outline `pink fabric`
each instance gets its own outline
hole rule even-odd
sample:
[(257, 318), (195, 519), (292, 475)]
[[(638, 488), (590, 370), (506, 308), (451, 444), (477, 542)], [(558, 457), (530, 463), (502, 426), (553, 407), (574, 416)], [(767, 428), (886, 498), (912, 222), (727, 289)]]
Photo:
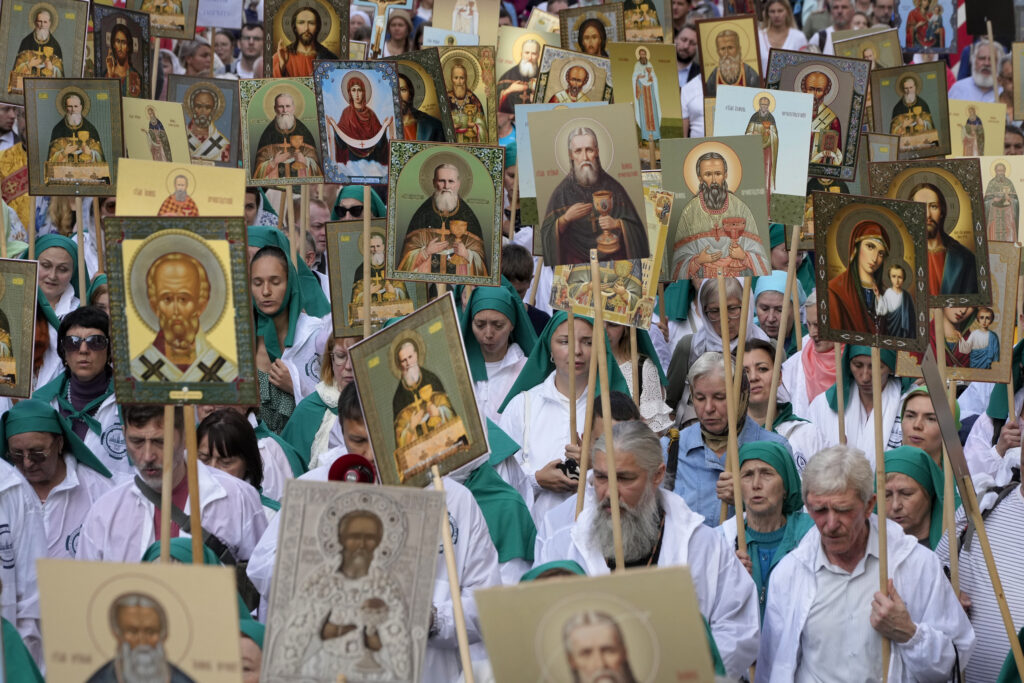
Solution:
[(809, 403), (835, 383), (836, 371), (835, 353), (833, 349), (824, 353), (816, 352), (813, 342), (808, 341), (804, 346), (801, 359), (806, 380), (807, 398)]

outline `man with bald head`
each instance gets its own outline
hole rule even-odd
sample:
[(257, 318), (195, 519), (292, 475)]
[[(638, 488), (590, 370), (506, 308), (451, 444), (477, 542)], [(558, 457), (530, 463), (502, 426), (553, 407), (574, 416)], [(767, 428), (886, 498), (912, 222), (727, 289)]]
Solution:
[(834, 112), (823, 101), (837, 86), (824, 71), (812, 71), (803, 77), (800, 84), (801, 92), (812, 94), (813, 98), (811, 151), (810, 162), (837, 166), (842, 165), (843, 149), (842, 124)]
[(591, 101), (583, 89), (590, 80), (590, 74), (583, 66), (572, 66), (567, 70), (565, 80), (566, 84), (565, 88), (553, 94), (548, 101), (550, 103), (563, 103), (586, 102)]
[(214, 123), (217, 116), (218, 103), (222, 97), (220, 92), (210, 86), (195, 90), (185, 103), (186, 114), (191, 118), (186, 127), (191, 160), (203, 162), (228, 162), (230, 158), (230, 139), (218, 130)]
[[(146, 288), (149, 307), (158, 320), (159, 331), (149, 346), (131, 361), (132, 375), (137, 379), (154, 382), (189, 381), (218, 382), (231, 381), (237, 377), (237, 367), (207, 341), (201, 327), (201, 317), (210, 303), (210, 279), (202, 263), (188, 254), (173, 252), (158, 257), (149, 268), (146, 275)], [(140, 301), (135, 301), (136, 306), (145, 305)]]

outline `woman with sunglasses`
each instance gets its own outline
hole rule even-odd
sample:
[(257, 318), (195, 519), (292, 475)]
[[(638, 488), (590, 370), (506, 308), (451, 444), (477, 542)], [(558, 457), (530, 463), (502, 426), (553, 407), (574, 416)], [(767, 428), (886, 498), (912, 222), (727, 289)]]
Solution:
[[(361, 219), (364, 211), (363, 198), (363, 185), (349, 185), (344, 187), (338, 195), (334, 205), (332, 219), (341, 221)], [(385, 206), (382, 200), (371, 187), (371, 218), (383, 218), (385, 214)]]
[(87, 306), (72, 311), (65, 316), (57, 331), (58, 351), (65, 370), (51, 381), (34, 392), (33, 397), (48, 403), (71, 422), (73, 431), (112, 473), (131, 475), (135, 469), (127, 454), (123, 428), (113, 388), (109, 338), (109, 318), (99, 307)]

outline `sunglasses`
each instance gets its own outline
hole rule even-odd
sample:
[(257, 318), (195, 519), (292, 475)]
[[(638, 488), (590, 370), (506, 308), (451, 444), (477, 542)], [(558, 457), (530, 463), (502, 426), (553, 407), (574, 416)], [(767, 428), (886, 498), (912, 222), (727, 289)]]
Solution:
[(65, 336), (62, 342), (63, 348), (66, 352), (74, 352), (79, 350), (83, 341), (89, 351), (100, 351), (108, 348), (109, 340), (107, 336), (100, 334), (94, 334), (86, 337), (74, 336)]
[(339, 206), (335, 207), (339, 218), (343, 218), (347, 215), (350, 215), (355, 218), (361, 217), (364, 207), (360, 205), (349, 207)]

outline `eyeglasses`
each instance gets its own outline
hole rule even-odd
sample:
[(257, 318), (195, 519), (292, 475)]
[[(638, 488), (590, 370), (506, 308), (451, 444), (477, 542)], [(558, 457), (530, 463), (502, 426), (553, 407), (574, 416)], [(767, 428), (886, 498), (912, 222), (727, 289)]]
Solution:
[(100, 334), (94, 334), (86, 337), (74, 336), (67, 336), (63, 338), (62, 343), (65, 352), (75, 352), (79, 351), (83, 342), (85, 343), (88, 350), (93, 351), (100, 351), (108, 348), (109, 340), (107, 336)]
[(17, 465), (22, 462), (27, 458), (30, 462), (36, 463), (40, 463), (46, 460), (50, 453), (50, 449), (45, 450), (15, 451), (8, 451), (6, 455), (6, 459), (13, 464)]
[[(719, 322), (721, 319), (719, 308), (705, 308), (704, 313), (707, 319), (712, 322)], [(740, 318), (742, 309), (740, 305), (727, 306), (727, 315), (730, 320), (735, 320)]]
[(355, 218), (361, 217), (364, 208), (362, 204), (350, 207), (341, 206), (337, 206), (336, 209), (339, 218), (343, 218), (347, 215), (350, 215)]

